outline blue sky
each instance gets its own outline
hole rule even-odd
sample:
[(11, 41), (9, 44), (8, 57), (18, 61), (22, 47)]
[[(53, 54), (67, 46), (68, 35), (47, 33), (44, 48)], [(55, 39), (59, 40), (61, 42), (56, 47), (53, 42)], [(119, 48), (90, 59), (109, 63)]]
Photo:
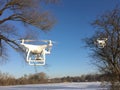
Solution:
[[(95, 18), (103, 13), (108, 10), (110, 10), (114, 8), (116, 4), (120, 3), (120, 1), (118, 0), (61, 0), (61, 3), (58, 5), (54, 6), (50, 6), (50, 8), (57, 20), (57, 22), (53, 28), (49, 32), (45, 33), (41, 31), (40, 32), (40, 38), (43, 39), (50, 39), (57, 42), (53, 47), (52, 50), (51, 54), (46, 56), (46, 63), (48, 64), (48, 68), (47, 66), (39, 66), (35, 68), (37, 68), (37, 72), (45, 72), (49, 77), (53, 77), (72, 76), (78, 76), (84, 74), (97, 72), (96, 68), (90, 63), (91, 58), (89, 56), (90, 51), (86, 48), (84, 47), (84, 43), (82, 40), (83, 38), (92, 36), (95, 30), (94, 29), (90, 24)], [(25, 74), (35, 73), (35, 69), (33, 66), (29, 66), (21, 57), (21, 56), (12, 50), (10, 50), (10, 56), (9, 61), (5, 64), (0, 66), (0, 70), (3, 72), (8, 72), (13, 75), (17, 77), (19, 77)]]

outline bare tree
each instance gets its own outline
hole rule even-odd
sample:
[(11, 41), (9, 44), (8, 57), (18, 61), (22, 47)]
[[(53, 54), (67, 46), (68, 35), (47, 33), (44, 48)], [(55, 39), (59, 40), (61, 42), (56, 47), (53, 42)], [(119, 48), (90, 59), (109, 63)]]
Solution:
[[(93, 21), (92, 25), (97, 29), (96, 33), (91, 37), (90, 38), (86, 38), (86, 43), (89, 48), (93, 51), (91, 55), (94, 61), (94, 63), (102, 73), (105, 73), (109, 79), (108, 79), (112, 84), (114, 87), (114, 89), (112, 88), (114, 90), (120, 90), (117, 88), (120, 88), (120, 58), (120, 8), (116, 7), (116, 8), (110, 11), (106, 12), (102, 15), (97, 18), (97, 19)], [(103, 48), (98, 48), (100, 47), (96, 46), (95, 41), (99, 38), (107, 38), (108, 40), (106, 42), (106, 46)], [(117, 86), (116, 84), (117, 81)]]
[(24, 35), (24, 36), (19, 34), (20, 31), (17, 30), (15, 22), (14, 24), (9, 23), (11, 22), (10, 21), (20, 22), (24, 24), (22, 25), (26, 27), (29, 26), (31, 26), (39, 28), (39, 29), (44, 31), (48, 30), (52, 28), (55, 22), (55, 20), (53, 16), (51, 15), (49, 11), (45, 10), (44, 9), (43, 7), (47, 6), (49, 4), (56, 3), (57, 0), (0, 0), (0, 57), (1, 57), (5, 58), (7, 55), (6, 48), (7, 50), (7, 45), (8, 45), (17, 50), (19, 48), (20, 48), (19, 44), (12, 40), (13, 38), (15, 39), (33, 36), (36, 36), (33, 34), (32, 36), (32, 34), (30, 35), (31, 30)]

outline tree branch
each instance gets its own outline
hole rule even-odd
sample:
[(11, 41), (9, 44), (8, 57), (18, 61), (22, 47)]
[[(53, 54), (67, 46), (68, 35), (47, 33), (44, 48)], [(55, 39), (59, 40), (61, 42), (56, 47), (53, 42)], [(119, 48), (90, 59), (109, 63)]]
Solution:
[[(13, 41), (7, 38), (5, 36), (2, 35), (0, 35), (0, 39), (3, 40), (8, 43), (10, 46), (15, 47), (13, 45), (17, 46), (19, 49), (24, 50), (21, 48), (20, 45)], [(12, 45), (12, 44), (14, 44)], [(10, 44), (11, 43), (11, 44)]]

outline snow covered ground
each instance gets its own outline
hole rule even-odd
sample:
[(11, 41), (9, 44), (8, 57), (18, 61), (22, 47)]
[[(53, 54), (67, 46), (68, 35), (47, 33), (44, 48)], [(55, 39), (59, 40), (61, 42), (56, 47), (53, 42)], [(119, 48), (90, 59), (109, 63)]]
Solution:
[(107, 87), (102, 87), (100, 84), (100, 82), (83, 82), (79, 83), (63, 83), (49, 84), (44, 84), (30, 85), (24, 85), (10, 86), (0, 86), (0, 90), (107, 90)]

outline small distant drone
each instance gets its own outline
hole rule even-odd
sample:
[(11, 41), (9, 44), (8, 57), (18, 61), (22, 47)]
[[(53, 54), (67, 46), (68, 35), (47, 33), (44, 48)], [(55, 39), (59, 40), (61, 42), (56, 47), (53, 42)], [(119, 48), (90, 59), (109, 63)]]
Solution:
[(34, 45), (26, 43), (24, 42), (38, 41), (36, 40), (26, 40), (22, 39), (20, 44), (22, 48), (26, 51), (26, 61), (27, 61), (29, 65), (45, 65), (46, 55), (46, 54), (50, 54), (51, 50), (51, 49), (53, 45), (51, 40), (42, 40), (40, 41), (45, 42), (49, 44), (35, 45)]
[(106, 45), (106, 41), (109, 39), (105, 38), (98, 38), (96, 41), (97, 46), (100, 48), (104, 48)]

